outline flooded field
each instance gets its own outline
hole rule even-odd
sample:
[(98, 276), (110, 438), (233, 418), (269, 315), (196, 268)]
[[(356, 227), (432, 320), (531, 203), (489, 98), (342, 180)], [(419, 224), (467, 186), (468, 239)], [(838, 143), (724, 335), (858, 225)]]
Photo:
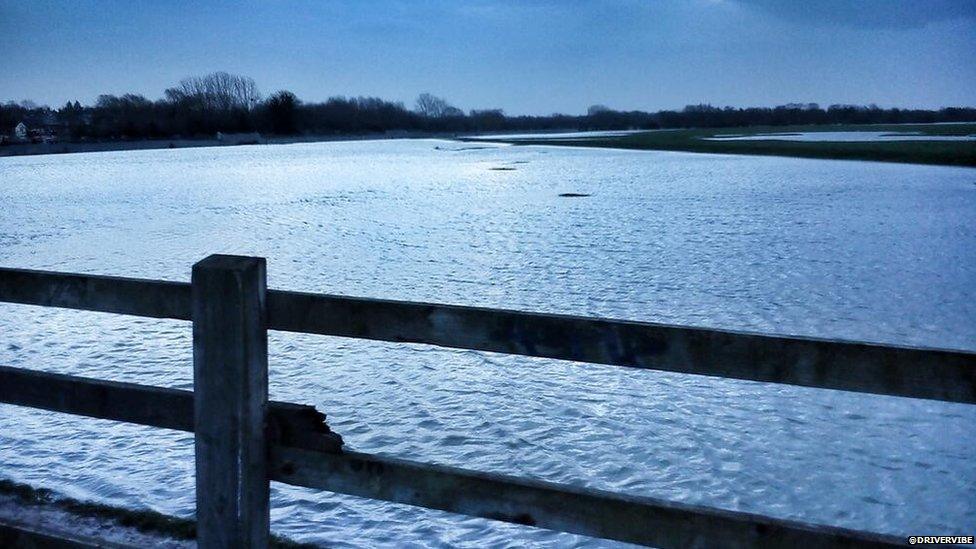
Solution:
[[(265, 256), (272, 288), (601, 316), (722, 328), (976, 350), (976, 171), (966, 168), (764, 157), (461, 143), (436, 139), (136, 151), (0, 158), (0, 265), (187, 281), (192, 264), (213, 252)], [(976, 528), (976, 407), (440, 349), (272, 332), (269, 348), (272, 399), (314, 404), (329, 415), (329, 424), (357, 450), (888, 533), (971, 534)], [(191, 435), (0, 405), (0, 477), (55, 489), (69, 496), (190, 516), (194, 509)], [(190, 324), (2, 304), (0, 310), (0, 364), (186, 389), (192, 388)], [(273, 484), (272, 525), (279, 534), (338, 547), (412, 546), (612, 546), (608, 542)]]
[(847, 142), (898, 141), (976, 141), (976, 135), (927, 135), (920, 132), (859, 131), (817, 131), (815, 132), (780, 133), (766, 133), (746, 135), (730, 134), (702, 138), (711, 141), (740, 141), (751, 140), (756, 141), (771, 140), (794, 141)]

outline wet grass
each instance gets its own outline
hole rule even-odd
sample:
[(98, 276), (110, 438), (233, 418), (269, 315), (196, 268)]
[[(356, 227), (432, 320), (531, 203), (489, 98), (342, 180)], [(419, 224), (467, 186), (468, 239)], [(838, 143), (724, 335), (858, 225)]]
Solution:
[[(60, 496), (53, 491), (43, 488), (37, 488), (0, 478), (0, 493), (12, 496), (22, 505), (42, 505), (55, 507), (77, 516), (107, 520), (111, 520), (120, 525), (138, 530), (143, 533), (161, 535), (180, 540), (191, 540), (196, 538), (196, 524), (194, 520), (170, 516), (150, 510), (138, 510), (122, 508), (91, 502), (80, 501)], [(284, 549), (315, 548), (315, 545), (298, 543), (279, 536), (272, 536), (271, 547)]]
[(536, 139), (523, 139), (507, 142), (520, 145), (534, 144), (693, 152), (723, 154), (766, 155), (810, 158), (858, 160), (976, 167), (976, 141), (921, 141), (809, 142), (772, 140), (726, 141), (709, 141), (702, 138), (727, 135), (746, 136), (769, 133), (864, 131), (892, 133), (918, 132), (923, 136), (962, 136), (976, 134), (976, 124), (905, 125), (841, 125), (690, 129), (641, 132), (622, 136), (548, 140), (543, 135)]

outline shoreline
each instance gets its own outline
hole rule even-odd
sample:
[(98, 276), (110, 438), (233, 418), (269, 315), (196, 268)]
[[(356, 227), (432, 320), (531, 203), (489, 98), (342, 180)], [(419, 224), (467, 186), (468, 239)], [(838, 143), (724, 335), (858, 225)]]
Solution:
[(455, 133), (431, 132), (392, 132), (360, 134), (288, 136), (261, 137), (258, 141), (236, 138), (225, 140), (215, 138), (199, 139), (155, 139), (91, 142), (21, 143), (9, 144), (0, 146), (0, 158), (7, 157), (118, 151), (240, 146), (251, 145), (281, 145), (285, 144), (352, 141), (438, 138), (455, 139), (460, 136)]
[[(0, 546), (19, 547), (18, 542), (24, 542), (26, 547), (33, 547), (32, 543), (65, 540), (102, 547), (160, 547), (179, 549), (196, 547), (196, 525), (194, 519), (175, 517), (143, 509), (131, 509), (68, 498), (46, 488), (40, 488), (0, 478)], [(294, 549), (315, 548), (313, 544), (300, 543), (273, 534), (271, 547), (278, 549)]]
[[(571, 147), (602, 148), (626, 150), (783, 157), (829, 160), (847, 160), (976, 168), (976, 140), (949, 141), (925, 140), (926, 136), (966, 136), (976, 133), (976, 122), (950, 125), (923, 124), (889, 125), (881, 124), (781, 126), (755, 126), (749, 127), (654, 130), (615, 136), (585, 136), (555, 139), (544, 135), (532, 138), (499, 138), (493, 141), (515, 145), (537, 145)], [(913, 130), (920, 136), (918, 140), (879, 141), (875, 140), (852, 141), (780, 140), (773, 137), (762, 139), (762, 135), (790, 133), (887, 131), (898, 133)], [(719, 134), (761, 137), (747, 140), (713, 139)], [(461, 136), (457, 140), (467, 142), (487, 142), (489, 139), (475, 139)]]
[[(410, 139), (443, 139), (463, 141), (474, 135), (502, 135), (512, 132), (464, 132), (394, 131), (379, 133), (331, 134), (314, 134), (290, 136), (258, 136), (258, 140), (249, 135), (232, 134), (225, 140), (213, 138), (187, 139), (183, 138), (77, 142), (33, 143), (14, 143), (0, 146), (0, 158), (8, 157), (136, 150), (149, 150), (256, 145), (278, 145), (302, 143)], [(538, 136), (572, 130), (560, 129), (558, 130), (542, 130), (532, 133)]]
[[(976, 123), (953, 124), (916, 124), (894, 125), (877, 124), (716, 128), (650, 130), (618, 132), (580, 132), (575, 130), (547, 130), (535, 132), (528, 131), (516, 136), (507, 131), (462, 133), (452, 132), (400, 131), (395, 132), (264, 137), (256, 134), (231, 134), (223, 139), (174, 139), (24, 144), (9, 144), (0, 146), (0, 158), (6, 157), (101, 152), (235, 146), (410, 139), (444, 139), (464, 143), (502, 143), (512, 145), (537, 145), (566, 147), (607, 148), (623, 150), (790, 157), (829, 160), (848, 160), (976, 168), (976, 141), (948, 141), (940, 142), (912, 141), (840, 141), (714, 140), (714, 136), (733, 131), (738, 135), (751, 136), (764, 132), (874, 131), (884, 128), (893, 131), (915, 128), (923, 135), (949, 135), (972, 134), (976, 129)], [(560, 133), (568, 131), (578, 135), (572, 137), (560, 137)]]

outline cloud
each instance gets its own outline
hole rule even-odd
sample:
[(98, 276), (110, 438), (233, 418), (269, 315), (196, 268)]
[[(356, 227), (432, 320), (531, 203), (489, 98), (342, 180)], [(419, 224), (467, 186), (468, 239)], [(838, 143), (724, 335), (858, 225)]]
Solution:
[(917, 28), (936, 22), (961, 19), (976, 19), (976, 0), (804, 0), (800, 1), (766, 0), (738, 0), (740, 4), (769, 13), (779, 18), (793, 23), (818, 26), (839, 25), (858, 28), (894, 28), (898, 29)]

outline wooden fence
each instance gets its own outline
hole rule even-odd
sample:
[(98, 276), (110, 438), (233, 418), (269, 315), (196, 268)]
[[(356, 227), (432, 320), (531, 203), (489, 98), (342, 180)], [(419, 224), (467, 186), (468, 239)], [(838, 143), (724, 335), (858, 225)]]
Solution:
[(213, 255), (193, 266), (191, 283), (186, 283), (0, 268), (0, 302), (193, 321), (194, 392), (48, 373), (0, 366), (0, 402), (195, 433), (198, 544), (203, 548), (266, 547), (269, 539), (269, 480), (285, 483), (573, 533), (659, 547), (863, 547), (904, 545), (904, 538), (641, 497), (349, 451), (314, 407), (268, 401), (267, 330), (276, 330), (438, 346), (840, 390), (976, 404), (976, 353), (889, 346), (808, 338), (787, 337), (603, 319), (268, 290), (263, 258)]

